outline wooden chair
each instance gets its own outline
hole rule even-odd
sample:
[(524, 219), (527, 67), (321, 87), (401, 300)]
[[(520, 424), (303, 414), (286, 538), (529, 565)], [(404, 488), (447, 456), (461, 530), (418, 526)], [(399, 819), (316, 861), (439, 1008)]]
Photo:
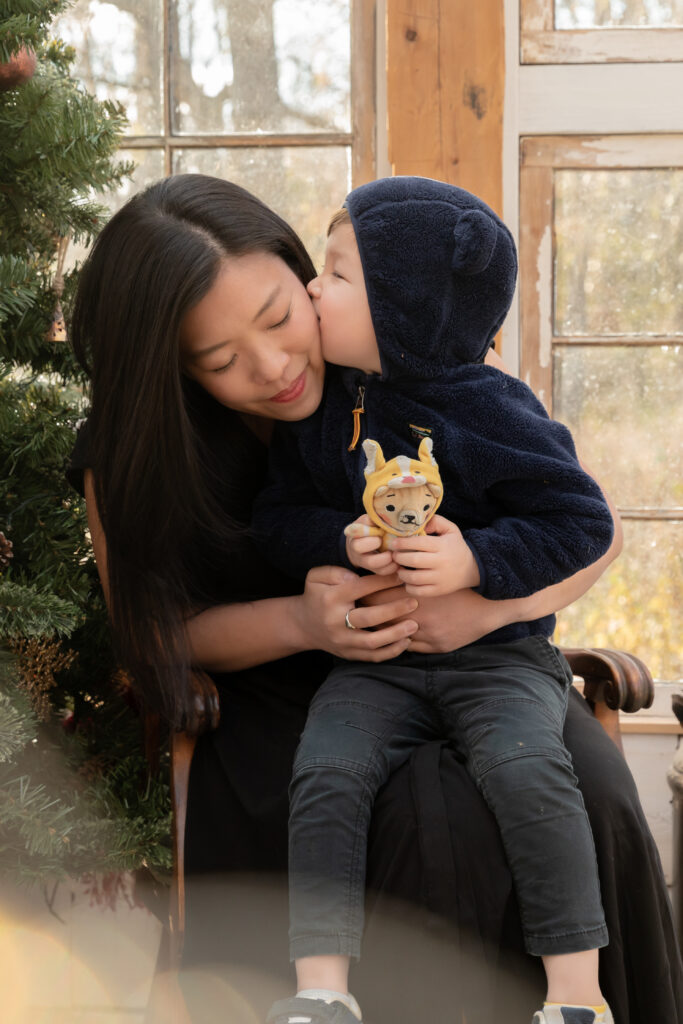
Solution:
[[(173, 875), (167, 920), (163, 930), (154, 984), (146, 1018), (147, 1024), (156, 1024), (161, 1021), (177, 1024), (190, 1024), (176, 978), (181, 959), (185, 925), (185, 896), (184, 841), (190, 771), (196, 741), (205, 724), (203, 714), (208, 715), (210, 728), (218, 723), (218, 694), (214, 691), (212, 700), (204, 712), (198, 706), (196, 718), (186, 731), (174, 733), (171, 739), (171, 785), (173, 832)], [(654, 684), (647, 666), (634, 655), (609, 649), (563, 649), (564, 653), (576, 677), (583, 681), (579, 685), (596, 718), (623, 754), (619, 723), (619, 712), (634, 713), (653, 704)], [(158, 726), (149, 720), (146, 724), (146, 746), (150, 754), (158, 740)]]

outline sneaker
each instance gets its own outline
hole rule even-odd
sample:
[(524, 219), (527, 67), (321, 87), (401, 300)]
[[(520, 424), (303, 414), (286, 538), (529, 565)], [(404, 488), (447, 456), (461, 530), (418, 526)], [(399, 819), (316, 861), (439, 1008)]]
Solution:
[(267, 1024), (363, 1024), (346, 1005), (338, 1001), (330, 1003), (317, 999), (291, 997), (274, 1002), (267, 1016)]
[(605, 1024), (615, 1024), (608, 1006), (601, 1019), (590, 1007), (555, 1005), (557, 1006), (547, 1006), (541, 1011), (536, 1012), (533, 1017), (532, 1024), (595, 1024), (599, 1021)]

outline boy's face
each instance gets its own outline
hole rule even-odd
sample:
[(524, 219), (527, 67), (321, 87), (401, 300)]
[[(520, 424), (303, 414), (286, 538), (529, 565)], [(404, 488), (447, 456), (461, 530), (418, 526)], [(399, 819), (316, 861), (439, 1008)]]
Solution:
[(366, 292), (361, 262), (352, 225), (343, 223), (334, 228), (328, 239), (323, 272), (307, 285), (319, 320), (323, 355), (327, 361), (341, 366), (357, 368), (369, 373), (381, 373), (381, 363)]

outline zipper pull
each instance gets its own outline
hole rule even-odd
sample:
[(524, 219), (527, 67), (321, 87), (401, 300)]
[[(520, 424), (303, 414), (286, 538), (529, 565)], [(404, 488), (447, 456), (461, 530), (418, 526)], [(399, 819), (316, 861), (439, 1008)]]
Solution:
[(355, 407), (353, 411), (354, 426), (352, 440), (347, 450), (351, 451), (355, 449), (359, 441), (361, 430), (361, 416), (365, 411), (364, 405), (365, 393), (365, 387), (361, 385), (358, 388), (358, 394)]

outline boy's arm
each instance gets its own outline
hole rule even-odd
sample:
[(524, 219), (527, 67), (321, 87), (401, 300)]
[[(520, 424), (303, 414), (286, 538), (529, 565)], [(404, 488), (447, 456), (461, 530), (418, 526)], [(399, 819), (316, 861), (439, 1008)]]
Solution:
[[(474, 588), (485, 597), (496, 599), (524, 597), (560, 581), (593, 563), (609, 549), (614, 525), (609, 508), (597, 484), (579, 465), (570, 432), (561, 424), (551, 420), (531, 391), (514, 377), (498, 377), (487, 392), (487, 402), (471, 406), (470, 431), (465, 441), (459, 436), (459, 470), (464, 478), (477, 481), (479, 493), (492, 509), (491, 523), (483, 527), (462, 529), (462, 538), (476, 564), (479, 579)], [(448, 544), (454, 549), (452, 536), (420, 538), (410, 555), (409, 539), (396, 541), (394, 559), (407, 569), (399, 574), (415, 595), (420, 585), (430, 584), (427, 576), (418, 575), (426, 569), (427, 554), (450, 558)], [(464, 557), (462, 573), (472, 572)]]
[(504, 512), (487, 527), (466, 529), (462, 533), (477, 562), (480, 574), (479, 592), (490, 598), (523, 597), (562, 580), (594, 562), (606, 552), (612, 540), (614, 526), (609, 507), (598, 485), (580, 466), (570, 432), (559, 422), (552, 420), (528, 387), (515, 378), (498, 376), (495, 402), (487, 409), (484, 436), (488, 457), (483, 459), (486, 495)]
[(278, 424), (274, 431), (270, 448), (268, 478), (265, 486), (256, 499), (252, 519), (253, 529), (269, 560), (282, 571), (294, 578), (303, 579), (310, 568), (323, 565), (340, 565), (352, 567), (346, 555), (346, 540), (343, 533), (344, 527), (355, 518), (356, 512), (333, 509), (325, 500), (312, 477), (300, 453), (296, 437), (289, 427)]

